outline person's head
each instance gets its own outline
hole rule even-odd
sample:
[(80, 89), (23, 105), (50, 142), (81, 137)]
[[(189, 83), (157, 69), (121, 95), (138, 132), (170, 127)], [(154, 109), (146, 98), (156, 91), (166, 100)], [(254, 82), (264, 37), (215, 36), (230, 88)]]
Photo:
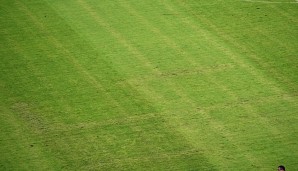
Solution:
[(282, 166), (278, 166), (278, 171), (286, 171), (285, 167), (281, 165)]

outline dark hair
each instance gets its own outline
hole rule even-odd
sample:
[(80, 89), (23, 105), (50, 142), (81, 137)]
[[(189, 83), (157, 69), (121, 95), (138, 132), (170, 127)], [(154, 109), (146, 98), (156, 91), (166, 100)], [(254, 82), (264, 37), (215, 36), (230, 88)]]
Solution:
[(281, 170), (284, 170), (285, 171), (285, 167), (282, 165), (277, 167)]

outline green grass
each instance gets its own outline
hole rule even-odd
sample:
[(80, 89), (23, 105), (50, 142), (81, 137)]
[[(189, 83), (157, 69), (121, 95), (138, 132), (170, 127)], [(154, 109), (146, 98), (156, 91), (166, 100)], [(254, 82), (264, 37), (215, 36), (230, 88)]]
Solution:
[(169, 0), (159, 1), (119, 0), (115, 1), (79, 0), (74, 1), (42, 0), (3, 0), (1, 4), (0, 91), (0, 170), (252, 170), (275, 170), (277, 166), (283, 164), (289, 171), (298, 168), (298, 100), (297, 96), (298, 80), (298, 4), (293, 0), (271, 0), (266, 2), (226, 0)]

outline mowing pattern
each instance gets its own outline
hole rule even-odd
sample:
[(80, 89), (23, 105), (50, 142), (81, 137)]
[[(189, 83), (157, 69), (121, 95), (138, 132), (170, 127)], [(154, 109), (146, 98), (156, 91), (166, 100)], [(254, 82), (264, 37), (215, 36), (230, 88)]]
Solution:
[(0, 107), (0, 170), (231, 170), (273, 170), (282, 163), (289, 171), (298, 168), (298, 115), (298, 100), (297, 96), (298, 80), (298, 38), (298, 4), (293, 1), (253, 1), (215, 0), (152, 0), (148, 1), (130, 0), (63, 0), (2, 0), (1, 10)]

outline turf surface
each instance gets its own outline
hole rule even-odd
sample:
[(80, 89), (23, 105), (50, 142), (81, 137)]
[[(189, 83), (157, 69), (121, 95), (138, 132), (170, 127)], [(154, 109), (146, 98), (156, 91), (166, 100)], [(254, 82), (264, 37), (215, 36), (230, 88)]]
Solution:
[(298, 2), (289, 0), (265, 0), (261, 1), (247, 0), (152, 0), (148, 1), (128, 0), (66, 0), (62, 1), (54, 0), (1, 0), (0, 93), (0, 170), (252, 170), (275, 170), (278, 165), (283, 164), (289, 171), (298, 168), (298, 100), (297, 96), (298, 80), (298, 18)]

